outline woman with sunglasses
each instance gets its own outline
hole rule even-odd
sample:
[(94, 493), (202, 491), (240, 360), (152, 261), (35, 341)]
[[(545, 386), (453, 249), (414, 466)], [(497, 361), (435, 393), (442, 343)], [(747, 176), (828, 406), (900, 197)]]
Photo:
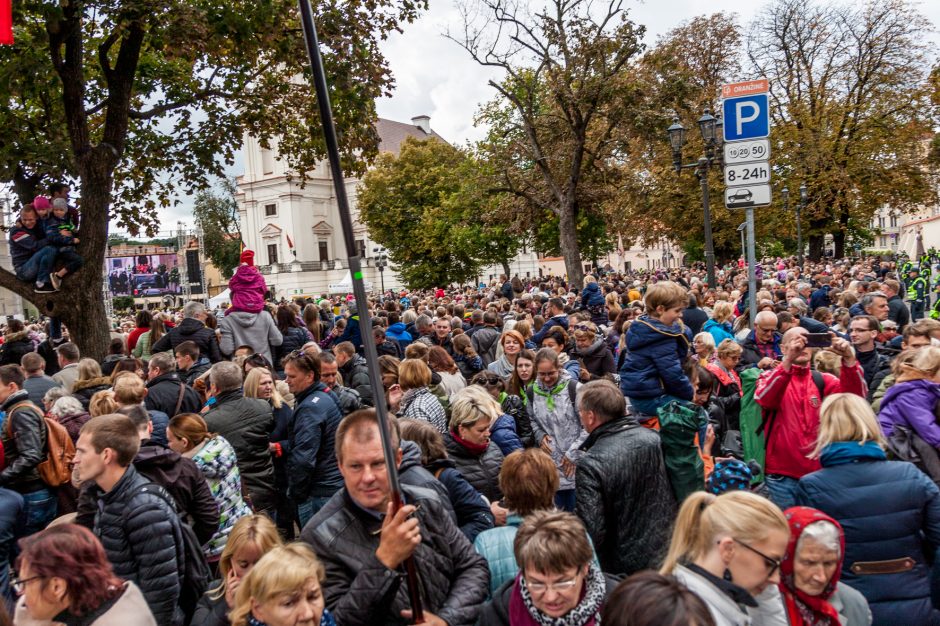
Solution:
[[(518, 431), (518, 426), (513, 416), (507, 413), (503, 408), (503, 401), (507, 396), (504, 390), (505, 384), (501, 379), (491, 372), (481, 372), (472, 379), (471, 384), (485, 390), (489, 395), (499, 406), (500, 417), (491, 426), (491, 438), (505, 455), (524, 447), (521, 436)], [(528, 429), (529, 434), (531, 438), (531, 426), (526, 418), (524, 428)]]
[(819, 430), (816, 447), (809, 455), (820, 460), (822, 468), (801, 478), (795, 494), (797, 504), (812, 507), (824, 512), (841, 525), (845, 536), (845, 551), (840, 580), (862, 593), (868, 601), (876, 624), (940, 624), (940, 613), (933, 608), (928, 550), (940, 544), (940, 493), (935, 483), (912, 463), (887, 460), (882, 432), (869, 405), (863, 397), (842, 393), (828, 396), (821, 405)]
[(490, 603), (483, 608), (478, 624), (482, 626), (536, 626), (548, 624), (570, 626), (592, 626), (600, 622), (600, 616), (605, 600), (618, 581), (602, 573), (594, 557), (594, 553), (583, 524), (574, 514), (557, 511), (537, 510), (526, 516), (516, 531), (513, 548), (520, 572), (494, 592)]
[(18, 578), (11, 582), (19, 597), (13, 624), (24, 625), (63, 623), (72, 626), (156, 626), (156, 622), (140, 589), (133, 583), (116, 577), (100, 541), (89, 529), (73, 524), (60, 524), (20, 540), (21, 553), (17, 562)]
[(699, 491), (689, 495), (683, 503), (677, 518), (670, 547), (660, 573), (675, 577), (708, 605), (716, 624), (723, 626), (747, 626), (758, 609), (757, 597), (769, 586), (780, 582), (780, 565), (788, 544), (791, 529), (781, 511), (769, 500), (748, 492), (734, 491), (717, 496)]

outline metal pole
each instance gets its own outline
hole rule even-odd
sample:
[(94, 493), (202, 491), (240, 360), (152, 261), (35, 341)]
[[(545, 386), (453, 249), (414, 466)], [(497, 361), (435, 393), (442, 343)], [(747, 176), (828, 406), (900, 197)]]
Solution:
[[(345, 243), (354, 295), (358, 304), (362, 342), (368, 367), (370, 383), (375, 390), (383, 389), (376, 348), (361, 267), (361, 261), (354, 237), (352, 219), (341, 165), (339, 149), (329, 98), (329, 92), (310, 0), (299, 0), (299, 4), (307, 51), (311, 67), (319, 112)], [(396, 511), (404, 505), (396, 460), (396, 451), (392, 447), (386, 403), (380, 398), (375, 404), (378, 426), (387, 469), (391, 500)], [(413, 556), (404, 561), (413, 622), (419, 624), (424, 622), (424, 618), (415, 560)]]
[(703, 201), (705, 248), (705, 254), (708, 286), (713, 289), (716, 285), (715, 272), (715, 259), (712, 235), (712, 226), (711, 222), (708, 180), (708, 168), (709, 160), (702, 156), (698, 162), (698, 166), (696, 172), (699, 177), (701, 185)]
[(749, 307), (751, 327), (754, 327), (757, 310), (756, 262), (754, 209), (752, 206), (746, 208), (747, 240), (748, 283), (749, 299)]
[(796, 209), (796, 221), (798, 244), (797, 258), (798, 264), (802, 269), (803, 263), (803, 249), (801, 222), (801, 212), (805, 205), (805, 200), (802, 198)]

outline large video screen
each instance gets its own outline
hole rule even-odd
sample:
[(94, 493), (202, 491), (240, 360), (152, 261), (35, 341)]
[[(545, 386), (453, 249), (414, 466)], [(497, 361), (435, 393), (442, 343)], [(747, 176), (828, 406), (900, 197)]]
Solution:
[(163, 254), (161, 255), (142, 255), (106, 258), (109, 290), (113, 296), (126, 295), (137, 297), (147, 297), (181, 293), (181, 276), (177, 254)]

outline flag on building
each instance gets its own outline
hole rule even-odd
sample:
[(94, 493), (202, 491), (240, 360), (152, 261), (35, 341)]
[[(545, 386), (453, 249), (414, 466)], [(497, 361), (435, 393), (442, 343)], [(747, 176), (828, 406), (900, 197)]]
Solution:
[(12, 0), (0, 0), (0, 45), (14, 45), (12, 21)]
[(290, 234), (286, 234), (286, 235), (288, 246), (292, 254), (296, 257), (296, 251), (294, 248), (294, 244), (289, 235)]

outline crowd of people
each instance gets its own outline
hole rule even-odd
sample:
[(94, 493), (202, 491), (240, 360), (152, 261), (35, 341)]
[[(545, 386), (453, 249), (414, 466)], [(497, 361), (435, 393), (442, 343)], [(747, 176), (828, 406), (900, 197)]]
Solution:
[[(194, 300), (178, 311), (147, 309), (114, 321), (108, 356), (92, 360), (48, 322), (8, 321), (0, 348), (0, 624), (136, 625), (364, 625), (413, 623), (417, 609), (430, 625), (677, 626), (940, 624), (940, 488), (940, 321), (929, 318), (928, 268), (854, 259), (798, 264), (792, 259), (764, 260), (757, 294), (748, 291), (746, 267), (722, 267), (712, 288), (700, 266), (639, 273), (597, 272), (575, 291), (562, 278), (503, 278), (483, 287), (383, 294), (363, 303), (348, 297), (272, 302), (247, 250), (232, 282), (232, 308), (213, 312)], [(376, 409), (383, 406), (402, 492), (393, 494)], [(361, 345), (370, 331), (379, 350), (374, 383)]]

